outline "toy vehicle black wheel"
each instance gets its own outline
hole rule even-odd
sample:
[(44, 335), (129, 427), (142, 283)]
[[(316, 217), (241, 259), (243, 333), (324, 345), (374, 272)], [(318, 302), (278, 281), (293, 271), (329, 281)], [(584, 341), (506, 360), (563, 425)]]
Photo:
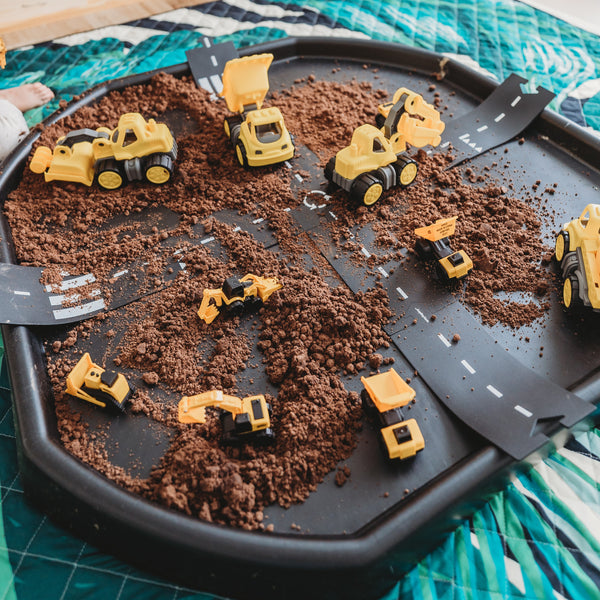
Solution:
[(579, 290), (579, 282), (577, 276), (573, 274), (566, 278), (563, 284), (563, 301), (566, 308), (570, 310), (573, 310), (582, 305), (583, 303), (580, 297)]
[(569, 235), (567, 231), (562, 230), (558, 235), (555, 242), (555, 256), (556, 260), (560, 263), (569, 251), (570, 240), (569, 239)]
[(236, 156), (240, 165), (245, 168), (249, 168), (248, 167), (247, 153), (243, 143), (244, 142), (238, 141), (235, 147), (236, 151)]
[(352, 186), (350, 193), (351, 200), (364, 203), (365, 205), (370, 206), (376, 203), (380, 198), (384, 190), (384, 186), (382, 181), (376, 177), (370, 174), (365, 174), (358, 177)]
[(226, 307), (225, 312), (226, 316), (230, 317), (234, 317), (241, 316), (244, 312), (244, 303), (240, 300), (236, 300)]
[(361, 399), (362, 407), (364, 412), (369, 418), (373, 418), (374, 415), (378, 412), (376, 407), (374, 403), (365, 388), (361, 392)]
[(399, 185), (403, 188), (408, 186), (413, 183), (416, 178), (418, 171), (418, 165), (414, 160), (400, 156), (394, 165), (397, 173)]
[(429, 260), (432, 256), (433, 252), (430, 244), (428, 241), (421, 238), (417, 238), (415, 244), (415, 250), (417, 254), (421, 259), (425, 260)]
[(244, 300), (244, 311), (248, 313), (252, 313), (258, 311), (263, 305), (263, 301), (258, 297), (254, 296), (250, 296), (250, 297)]
[(146, 165), (145, 176), (147, 181), (159, 185), (166, 183), (171, 179), (173, 162), (170, 156), (166, 154), (156, 154), (149, 157)]
[(100, 164), (98, 168), (97, 180), (99, 185), (103, 188), (109, 190), (117, 189), (123, 185), (124, 181), (124, 175), (118, 163), (113, 159), (107, 159)]
[(332, 157), (327, 163), (325, 167), (324, 172), (325, 178), (330, 182), (334, 181), (333, 180), (333, 176), (335, 169), (335, 165), (336, 161), (335, 157)]
[(436, 274), (441, 283), (446, 284), (450, 282), (450, 278), (447, 272), (444, 268), (440, 262), (439, 261), (436, 265)]
[(377, 127), (377, 128), (381, 129), (384, 125), (385, 123), (385, 119), (384, 115), (378, 112), (376, 116), (375, 117), (375, 123)]
[(228, 138), (234, 146), (237, 141), (241, 124), (241, 119), (238, 117), (227, 117), (224, 121), (224, 130)]

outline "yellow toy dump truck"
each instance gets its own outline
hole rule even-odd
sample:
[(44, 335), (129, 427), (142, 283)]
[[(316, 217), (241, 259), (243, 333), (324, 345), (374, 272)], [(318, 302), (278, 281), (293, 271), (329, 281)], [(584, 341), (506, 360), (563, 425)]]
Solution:
[(368, 124), (361, 125), (354, 132), (349, 146), (339, 151), (334, 158), (330, 159), (325, 168), (325, 178), (348, 192), (352, 201), (371, 205), (377, 202), (384, 191), (397, 186), (406, 187), (415, 180), (418, 170), (417, 162), (403, 155), (409, 145), (420, 148), (428, 144), (435, 146), (439, 144), (445, 126), (435, 108), (424, 101), (421, 96), (402, 87), (395, 92), (393, 102), (379, 106), (377, 121), (382, 124), (380, 129)]
[(600, 204), (587, 204), (580, 217), (565, 224), (557, 236), (555, 244), (555, 257), (561, 268), (563, 283), (563, 301), (566, 308), (571, 310), (583, 306), (590, 307), (595, 311), (600, 311)]
[(152, 119), (147, 121), (138, 113), (128, 113), (121, 116), (116, 130), (102, 127), (95, 130), (87, 129), (73, 131), (58, 139), (57, 143), (53, 151), (44, 145), (37, 148), (30, 164), (31, 170), (36, 173), (43, 173), (46, 181), (56, 180), (82, 183), (90, 187), (96, 178), (101, 187), (111, 190), (119, 188), (125, 181), (144, 180), (157, 184), (164, 184), (170, 180), (177, 155), (177, 147), (175, 139), (167, 126)]
[(440, 219), (431, 225), (414, 230), (417, 237), (415, 248), (419, 256), (426, 260), (433, 259), (437, 260), (436, 272), (440, 281), (446, 283), (454, 279), (456, 280), (464, 278), (473, 268), (473, 262), (464, 250), (454, 251), (450, 248), (449, 237), (455, 233), (456, 220), (458, 216)]
[(110, 370), (106, 370), (93, 362), (87, 351), (81, 358), (66, 379), (66, 392), (71, 395), (102, 407), (115, 406), (122, 411), (134, 391), (123, 374)]
[(222, 442), (230, 444), (253, 440), (251, 441), (269, 442), (274, 439), (274, 434), (270, 426), (270, 407), (263, 395), (252, 396), (241, 399), (237, 397), (223, 394), (221, 390), (214, 390), (191, 396), (184, 396), (178, 404), (178, 420), (183, 423), (204, 423), (206, 419), (205, 411), (207, 407), (215, 407), (221, 410), (220, 417), (223, 429)]
[(202, 302), (197, 315), (209, 325), (222, 312), (229, 317), (241, 316), (242, 314), (254, 312), (261, 308), (274, 292), (282, 288), (282, 284), (275, 278), (265, 278), (251, 274), (247, 274), (240, 279), (233, 277), (227, 278), (220, 289), (204, 289)]
[(228, 108), (235, 116), (227, 117), (224, 122), (225, 131), (235, 149), (238, 161), (242, 167), (271, 165), (291, 159), (294, 155), (294, 147), (292, 139), (284, 123), (283, 116), (277, 107), (261, 108), (269, 88), (268, 69), (273, 59), (273, 54), (260, 54), (230, 60), (226, 63), (222, 77), (223, 89), (220, 94), (225, 100)]
[(363, 408), (368, 416), (376, 419), (381, 427), (380, 432), (382, 442), (385, 447), (389, 459), (398, 459), (402, 460), (416, 455), (416, 453), (424, 448), (424, 438), (415, 419), (404, 420), (401, 408), (413, 400), (416, 394), (413, 390), (392, 367), (389, 371), (368, 377), (360, 377), (365, 389), (361, 393)]

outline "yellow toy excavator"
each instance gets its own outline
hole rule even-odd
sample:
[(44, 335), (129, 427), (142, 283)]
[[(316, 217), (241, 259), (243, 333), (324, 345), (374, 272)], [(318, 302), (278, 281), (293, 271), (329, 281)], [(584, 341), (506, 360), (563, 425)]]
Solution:
[(294, 144), (284, 123), (283, 116), (277, 107), (261, 108), (269, 88), (268, 69), (273, 59), (273, 54), (258, 54), (230, 60), (226, 63), (222, 77), (223, 89), (220, 96), (224, 97), (229, 110), (237, 115), (225, 118), (224, 129), (235, 150), (238, 161), (242, 167), (271, 165), (291, 159), (294, 155)]
[(454, 232), (458, 216), (440, 219), (431, 225), (415, 229), (417, 237), (415, 248), (420, 257), (427, 260), (432, 258), (437, 260), (436, 272), (440, 281), (446, 283), (453, 279), (462, 279), (473, 269), (473, 262), (464, 250), (454, 251), (450, 248), (449, 238)]
[(115, 406), (123, 412), (124, 407), (134, 391), (123, 374), (110, 370), (106, 370), (93, 362), (87, 351), (81, 358), (66, 379), (66, 392), (71, 395), (102, 407)]
[(213, 390), (192, 396), (184, 396), (178, 404), (178, 420), (183, 423), (204, 423), (206, 419), (205, 411), (207, 407), (216, 407), (222, 411), (220, 416), (223, 429), (222, 441), (229, 444), (242, 442), (251, 440), (255, 441), (270, 442), (275, 438), (270, 425), (270, 407), (263, 395), (250, 396), (242, 399), (237, 397), (223, 394), (221, 390)]
[(376, 418), (381, 426), (380, 433), (382, 442), (386, 450), (389, 459), (398, 459), (402, 460), (416, 455), (416, 453), (424, 448), (424, 438), (415, 419), (404, 420), (401, 408), (413, 400), (416, 394), (413, 390), (392, 367), (389, 371), (369, 377), (360, 377), (365, 389), (361, 393), (363, 408), (368, 416)]
[(325, 177), (349, 193), (351, 200), (371, 205), (378, 201), (384, 191), (396, 186), (407, 187), (415, 180), (418, 171), (417, 162), (403, 155), (407, 148), (407, 143), (415, 147), (422, 147), (428, 144), (435, 146), (439, 144), (445, 126), (435, 108), (424, 101), (421, 96), (404, 88), (400, 88), (394, 95), (393, 102), (379, 106), (377, 122), (382, 123), (381, 129), (369, 124), (360, 125), (353, 133), (350, 145), (337, 153), (325, 166)]
[(264, 302), (276, 291), (282, 288), (282, 284), (275, 278), (265, 278), (251, 274), (247, 274), (240, 279), (233, 277), (227, 278), (220, 289), (205, 289), (202, 302), (198, 312), (199, 317), (209, 324), (222, 312), (227, 316), (232, 317), (239, 316), (245, 313), (254, 312), (261, 308)]
[(95, 130), (87, 129), (73, 131), (58, 139), (57, 143), (53, 151), (44, 145), (36, 149), (30, 164), (30, 169), (36, 173), (43, 173), (46, 181), (58, 180), (82, 183), (91, 187), (95, 177), (102, 188), (110, 190), (119, 188), (126, 181), (145, 180), (157, 184), (163, 184), (170, 180), (177, 155), (177, 144), (167, 125), (157, 122), (153, 119), (146, 120), (138, 113), (128, 113), (121, 116), (116, 130), (102, 127)]

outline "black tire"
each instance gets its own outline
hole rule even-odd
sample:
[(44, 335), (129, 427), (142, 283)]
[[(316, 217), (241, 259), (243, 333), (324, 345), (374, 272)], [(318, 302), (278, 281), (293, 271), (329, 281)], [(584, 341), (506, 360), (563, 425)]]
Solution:
[(235, 317), (240, 316), (244, 313), (244, 304), (241, 300), (237, 300), (229, 304), (225, 310), (225, 315), (231, 318)]
[(234, 147), (236, 144), (238, 139), (240, 126), (242, 121), (239, 117), (226, 117), (224, 121), (224, 130), (226, 135)]
[(379, 111), (375, 117), (375, 121), (376, 127), (380, 129), (384, 126), (385, 122), (385, 118)]
[(249, 314), (256, 312), (263, 306), (263, 302), (260, 297), (256, 296), (251, 296), (244, 300), (244, 311)]
[(415, 250), (418, 256), (423, 260), (431, 260), (433, 253), (431, 245), (428, 241), (423, 239), (419, 237), (416, 239), (415, 246)]
[(575, 274), (572, 274), (564, 280), (563, 287), (563, 301), (566, 308), (571, 311), (579, 308), (584, 304), (580, 296), (580, 291), (579, 280)]
[(248, 165), (247, 153), (243, 142), (238, 140), (238, 141), (235, 147), (236, 152), (236, 156), (239, 163), (243, 168), (248, 168), (249, 164)]
[(333, 176), (335, 169), (335, 165), (336, 161), (335, 157), (332, 157), (327, 163), (324, 169), (324, 173), (325, 177), (329, 182), (333, 182)]
[(399, 156), (394, 166), (398, 177), (398, 184), (401, 188), (405, 188), (412, 184), (416, 178), (418, 173), (418, 164), (412, 159), (401, 156)]
[(384, 184), (379, 178), (371, 174), (363, 174), (358, 177), (353, 184), (350, 191), (350, 199), (355, 202), (362, 203), (367, 206), (373, 206), (381, 197), (384, 190)]
[(361, 392), (361, 402), (363, 411), (368, 418), (372, 419), (378, 412), (376, 407), (365, 388)]
[(451, 279), (448, 274), (447, 272), (439, 261), (436, 264), (436, 274), (440, 282), (446, 285), (451, 281)]
[(557, 236), (555, 243), (555, 258), (557, 262), (561, 263), (566, 255), (569, 251), (570, 241), (568, 232), (562, 229)]
[(97, 180), (100, 187), (109, 190), (114, 190), (119, 188), (125, 183), (125, 175), (118, 162), (113, 159), (107, 159), (98, 164), (97, 175)]
[(146, 180), (156, 185), (161, 185), (170, 181), (173, 170), (173, 161), (170, 155), (164, 154), (154, 154), (149, 157), (146, 163), (145, 170), (145, 176)]

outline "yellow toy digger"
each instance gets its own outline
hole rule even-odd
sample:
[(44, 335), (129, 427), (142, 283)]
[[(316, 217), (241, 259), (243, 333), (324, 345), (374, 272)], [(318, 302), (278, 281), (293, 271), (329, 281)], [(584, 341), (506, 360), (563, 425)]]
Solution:
[(369, 377), (360, 377), (365, 389), (361, 393), (363, 408), (366, 414), (377, 419), (381, 427), (380, 432), (382, 442), (385, 448), (389, 459), (398, 459), (402, 460), (416, 455), (416, 453), (424, 448), (424, 438), (415, 419), (404, 420), (401, 408), (413, 400), (416, 394), (413, 390), (392, 367), (389, 371)]
[(43, 173), (46, 181), (58, 180), (82, 183), (90, 187), (96, 178), (102, 188), (110, 190), (119, 188), (125, 181), (146, 180), (155, 184), (164, 184), (170, 180), (177, 155), (177, 144), (167, 125), (157, 122), (153, 119), (147, 121), (138, 113), (128, 113), (121, 116), (117, 128), (112, 130), (103, 126), (95, 130), (87, 129), (73, 131), (58, 139), (57, 143), (53, 151), (44, 145), (36, 149), (30, 164), (30, 169), (36, 173)]
[(258, 54), (230, 60), (226, 63), (222, 77), (223, 89), (220, 95), (225, 99), (228, 109), (237, 115), (225, 118), (224, 129), (235, 150), (238, 161), (242, 167), (271, 165), (291, 159), (294, 155), (294, 147), (292, 139), (284, 123), (283, 116), (277, 107), (261, 108), (269, 88), (268, 69), (273, 59), (273, 54)]
[(600, 311), (600, 204), (587, 204), (580, 217), (565, 224), (557, 236), (555, 244), (555, 258), (560, 265), (563, 281), (563, 301), (566, 308), (572, 310), (582, 306), (590, 307), (595, 311)]
[(283, 287), (276, 278), (265, 278), (251, 274), (248, 274), (240, 279), (233, 277), (227, 278), (220, 289), (204, 289), (202, 302), (197, 315), (208, 324), (212, 323), (217, 316), (222, 312), (229, 317), (233, 317), (259, 310), (273, 293)]
[(115, 406), (122, 411), (134, 391), (128, 382), (125, 376), (114, 371), (104, 369), (92, 361), (90, 355), (86, 352), (81, 358), (66, 379), (66, 392), (71, 395), (102, 407)]
[(419, 256), (426, 260), (433, 258), (437, 261), (436, 272), (440, 281), (446, 283), (453, 279), (462, 279), (473, 269), (473, 262), (464, 250), (454, 251), (450, 248), (449, 237), (454, 235), (457, 216), (440, 219), (431, 225), (414, 230), (417, 237), (415, 248)]
[(379, 106), (377, 122), (382, 123), (381, 130), (370, 124), (361, 125), (353, 133), (350, 145), (338, 152), (334, 158), (330, 159), (325, 168), (325, 178), (348, 192), (352, 201), (361, 202), (368, 206), (377, 202), (384, 191), (397, 186), (406, 187), (415, 180), (418, 170), (417, 163), (404, 155), (408, 144), (419, 148), (429, 144), (435, 146), (439, 144), (445, 126), (435, 108), (424, 101), (421, 96), (404, 88), (400, 88), (394, 95), (393, 102)]
[(271, 442), (274, 438), (274, 434), (270, 426), (270, 407), (263, 395), (250, 396), (242, 399), (224, 394), (219, 390), (214, 390), (191, 396), (184, 396), (178, 404), (178, 420), (183, 423), (204, 423), (206, 419), (205, 411), (207, 407), (215, 407), (221, 410), (220, 417), (223, 429), (222, 441), (227, 444), (241, 443), (249, 440), (263, 442)]

